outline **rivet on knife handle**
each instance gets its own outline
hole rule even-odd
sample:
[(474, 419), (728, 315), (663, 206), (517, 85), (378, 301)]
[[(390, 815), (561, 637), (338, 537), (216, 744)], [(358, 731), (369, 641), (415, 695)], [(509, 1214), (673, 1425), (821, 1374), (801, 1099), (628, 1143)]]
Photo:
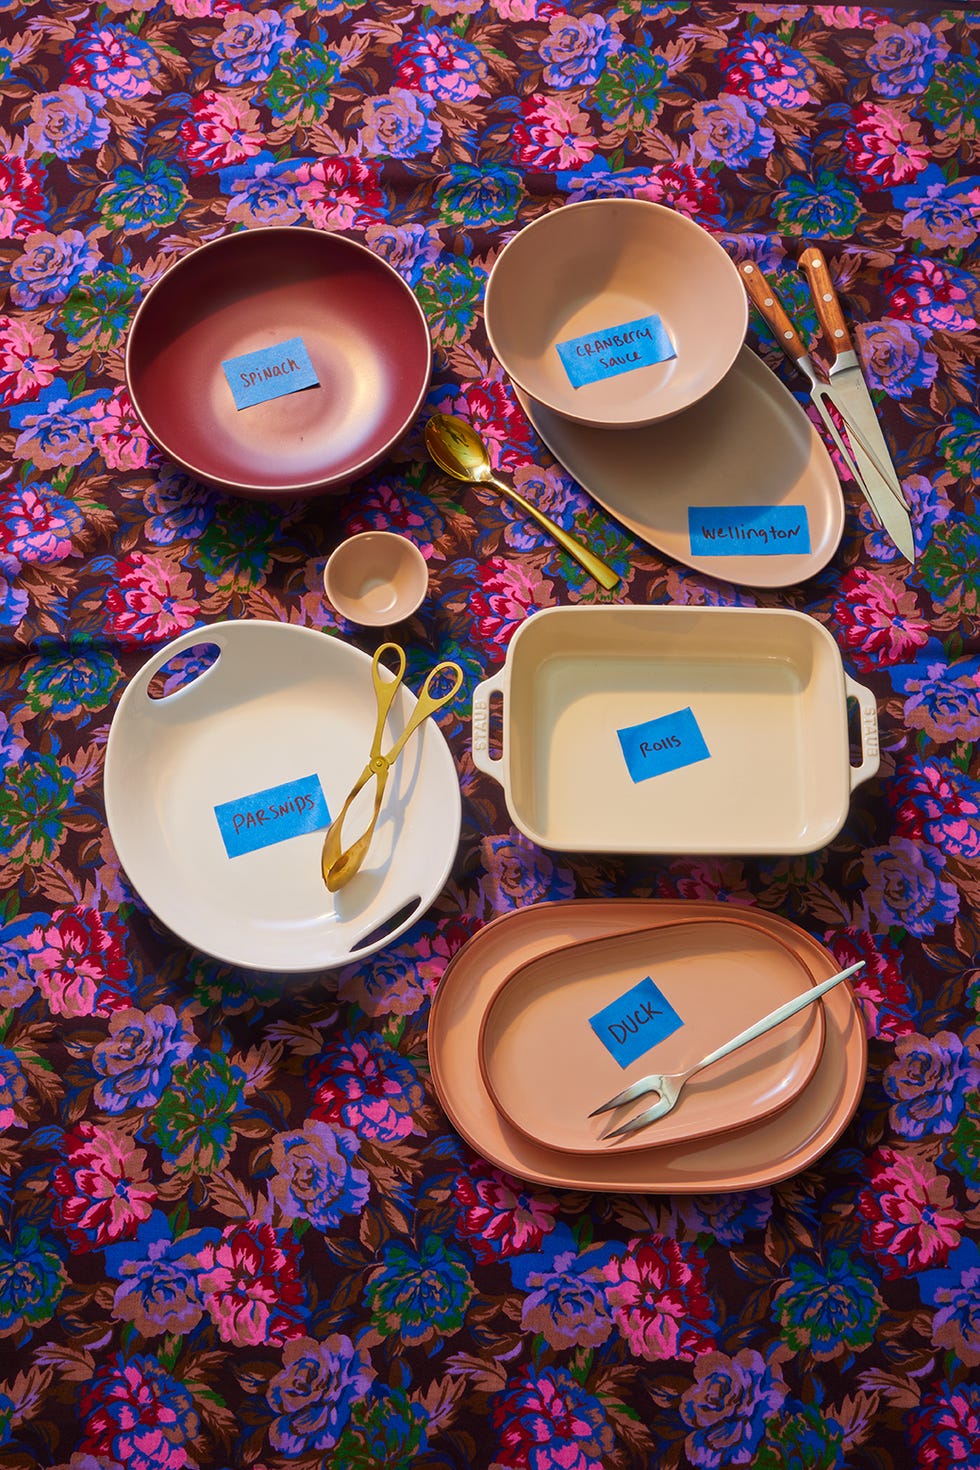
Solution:
[(807, 350), (761, 270), (752, 262), (741, 262), (738, 268), (750, 298), (774, 333), (787, 356), (796, 361), (807, 356)]
[(799, 258), (799, 265), (807, 278), (817, 315), (824, 333), (838, 354), (854, 350), (824, 254), (817, 247), (808, 247)]

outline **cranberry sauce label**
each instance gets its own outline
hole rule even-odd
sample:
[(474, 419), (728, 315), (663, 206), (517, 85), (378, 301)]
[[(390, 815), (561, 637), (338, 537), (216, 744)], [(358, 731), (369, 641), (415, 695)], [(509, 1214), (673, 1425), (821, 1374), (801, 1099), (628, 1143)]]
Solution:
[(675, 350), (659, 318), (653, 315), (558, 343), (556, 347), (570, 382), (575, 388), (673, 358)]

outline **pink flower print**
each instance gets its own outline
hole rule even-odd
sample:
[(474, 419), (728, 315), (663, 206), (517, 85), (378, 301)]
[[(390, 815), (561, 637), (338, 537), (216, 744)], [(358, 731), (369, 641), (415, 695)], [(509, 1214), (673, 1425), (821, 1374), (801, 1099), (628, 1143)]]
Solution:
[(691, 164), (672, 163), (653, 169), (646, 180), (633, 191), (635, 197), (666, 205), (708, 226), (720, 219), (722, 208), (721, 198), (712, 175), (700, 172)]
[(130, 969), (124, 950), (126, 931), (118, 918), (81, 906), (53, 911), (49, 922), (35, 929), (29, 939), (28, 961), (38, 986), (53, 1014), (67, 1016), (106, 1016), (131, 1004), (128, 988)]
[(0, 515), (0, 549), (23, 563), (53, 564), (73, 554), (72, 537), (82, 529), (85, 521), (74, 502), (55, 492), (45, 482), (12, 489)]
[(45, 329), (36, 324), (0, 315), (0, 404), (6, 406), (35, 399), (43, 388), (53, 380), (58, 365), (53, 352), (53, 339)]
[(47, 177), (46, 168), (38, 161), (26, 161), (17, 155), (0, 155), (0, 238), (9, 240), (26, 238), (42, 229), (47, 212), (46, 201), (43, 186)]
[(842, 597), (833, 607), (838, 633), (858, 668), (870, 672), (882, 666), (913, 661), (916, 650), (928, 643), (929, 625), (921, 616), (915, 592), (896, 574), (857, 567), (847, 573), (842, 584)]
[(977, 326), (975, 282), (969, 273), (924, 257), (915, 257), (890, 271), (883, 282), (888, 298), (888, 311), (890, 315), (915, 322), (930, 328), (953, 332), (973, 331)]
[(171, 567), (161, 559), (155, 559), (142, 552), (134, 552), (116, 562), (116, 581), (106, 591), (107, 629), (126, 645), (133, 646), (144, 642), (163, 641), (174, 637), (196, 623), (200, 611), (199, 606), (190, 596), (190, 580), (188, 574)]
[(158, 1194), (149, 1182), (144, 1149), (134, 1147), (131, 1137), (121, 1130), (84, 1121), (65, 1136), (66, 1162), (57, 1166), (53, 1176), (53, 1188), (58, 1197), (53, 1216), (54, 1224), (63, 1230), (74, 1248), (80, 1252), (101, 1249), (113, 1241), (134, 1237), (140, 1224), (149, 1218)]
[(303, 206), (308, 222), (317, 228), (332, 230), (361, 229), (380, 220), (384, 213), (384, 197), (380, 189), (377, 163), (370, 165), (352, 157), (331, 157), (301, 165), (296, 171), (296, 193)]
[(469, 608), (473, 623), (471, 634), (480, 649), (501, 659), (511, 638), (536, 604), (537, 579), (517, 564), (495, 556), (477, 569), (477, 586), (469, 597)]
[(108, 467), (116, 469), (136, 469), (146, 467), (154, 451), (142, 426), (137, 419), (125, 388), (115, 389), (111, 399), (96, 406), (91, 417), (90, 430), (96, 446)]
[(751, 97), (769, 106), (792, 110), (805, 106), (812, 100), (810, 88), (816, 80), (815, 69), (802, 54), (773, 36), (757, 35), (736, 44), (722, 59), (727, 91)]
[(259, 116), (253, 107), (241, 99), (211, 90), (206, 90), (191, 99), (191, 115), (180, 123), (181, 156), (192, 175), (201, 176), (242, 162), (260, 152), (265, 144)]
[(80, 31), (66, 47), (67, 79), (101, 95), (128, 100), (134, 100), (160, 90), (163, 66), (151, 44), (134, 34), (124, 25), (95, 25)]
[(635, 1238), (629, 1242), (626, 1256), (612, 1260), (603, 1268), (607, 1283), (606, 1296), (616, 1322), (634, 1354), (649, 1361), (662, 1360), (691, 1361), (715, 1347), (715, 1325), (707, 1292), (703, 1258), (694, 1247), (654, 1235), (648, 1239)]
[(945, 1263), (950, 1253), (960, 1242), (963, 1218), (953, 1207), (949, 1191), (949, 1181), (926, 1159), (883, 1146), (872, 1156), (869, 1186), (859, 1194), (857, 1204), (858, 1212), (865, 1222), (862, 1229), (862, 1244), (877, 1262), (885, 1278), (890, 1280)]
[(848, 169), (868, 188), (878, 185), (888, 188), (909, 183), (928, 166), (930, 159), (929, 149), (924, 144), (918, 123), (882, 105), (866, 102), (852, 109), (852, 124), (843, 137)]
[(330, 1046), (313, 1066), (312, 1080), (318, 1084), (313, 1117), (352, 1131), (359, 1137), (389, 1142), (409, 1137), (415, 1130), (414, 1115), (424, 1104), (425, 1094), (414, 1066), (372, 1032)]
[(201, 1267), (198, 1288), (222, 1341), (238, 1346), (280, 1345), (303, 1334), (303, 1288), (299, 1273), (299, 1244), (290, 1232), (254, 1220), (224, 1227), (221, 1243), (205, 1245), (198, 1258)]
[(588, 115), (574, 103), (562, 97), (536, 94), (524, 100), (522, 106), (523, 120), (514, 126), (511, 137), (515, 157), (525, 168), (553, 171), (577, 169), (593, 157), (596, 145)]
[(468, 1172), (457, 1177), (453, 1193), (457, 1211), (457, 1232), (468, 1239), (478, 1260), (484, 1263), (539, 1248), (544, 1236), (553, 1230), (559, 1203), (552, 1195), (533, 1191), (499, 1170), (475, 1163)]

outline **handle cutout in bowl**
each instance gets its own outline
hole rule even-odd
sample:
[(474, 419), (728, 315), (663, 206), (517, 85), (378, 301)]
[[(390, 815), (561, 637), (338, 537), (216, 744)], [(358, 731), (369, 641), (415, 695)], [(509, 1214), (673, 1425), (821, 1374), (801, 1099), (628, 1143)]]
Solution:
[(357, 940), (351, 948), (350, 957), (353, 958), (359, 951), (376, 945), (402, 927), (422, 903), (422, 897), (417, 895), (406, 902), (388, 918), (384, 920), (366, 935)]
[(147, 696), (155, 700), (166, 699), (186, 689), (196, 681), (211, 671), (220, 657), (221, 650), (216, 643), (204, 640), (177, 653), (156, 671), (147, 685)]

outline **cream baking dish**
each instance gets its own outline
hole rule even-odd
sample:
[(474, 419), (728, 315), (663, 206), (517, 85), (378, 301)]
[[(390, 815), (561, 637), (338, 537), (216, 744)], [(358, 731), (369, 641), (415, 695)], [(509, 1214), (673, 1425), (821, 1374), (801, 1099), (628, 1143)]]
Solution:
[[(565, 851), (684, 854), (799, 854), (819, 850), (835, 837), (847, 817), (851, 791), (878, 771), (877, 708), (873, 693), (845, 673), (835, 640), (807, 614), (778, 609), (592, 606), (553, 608), (534, 613), (512, 638), (503, 667), (473, 691), (472, 743), (475, 766), (500, 781), (514, 826), (542, 847)], [(847, 700), (859, 706), (860, 764), (851, 764)], [(491, 751), (491, 712), (502, 702), (501, 751)]]

